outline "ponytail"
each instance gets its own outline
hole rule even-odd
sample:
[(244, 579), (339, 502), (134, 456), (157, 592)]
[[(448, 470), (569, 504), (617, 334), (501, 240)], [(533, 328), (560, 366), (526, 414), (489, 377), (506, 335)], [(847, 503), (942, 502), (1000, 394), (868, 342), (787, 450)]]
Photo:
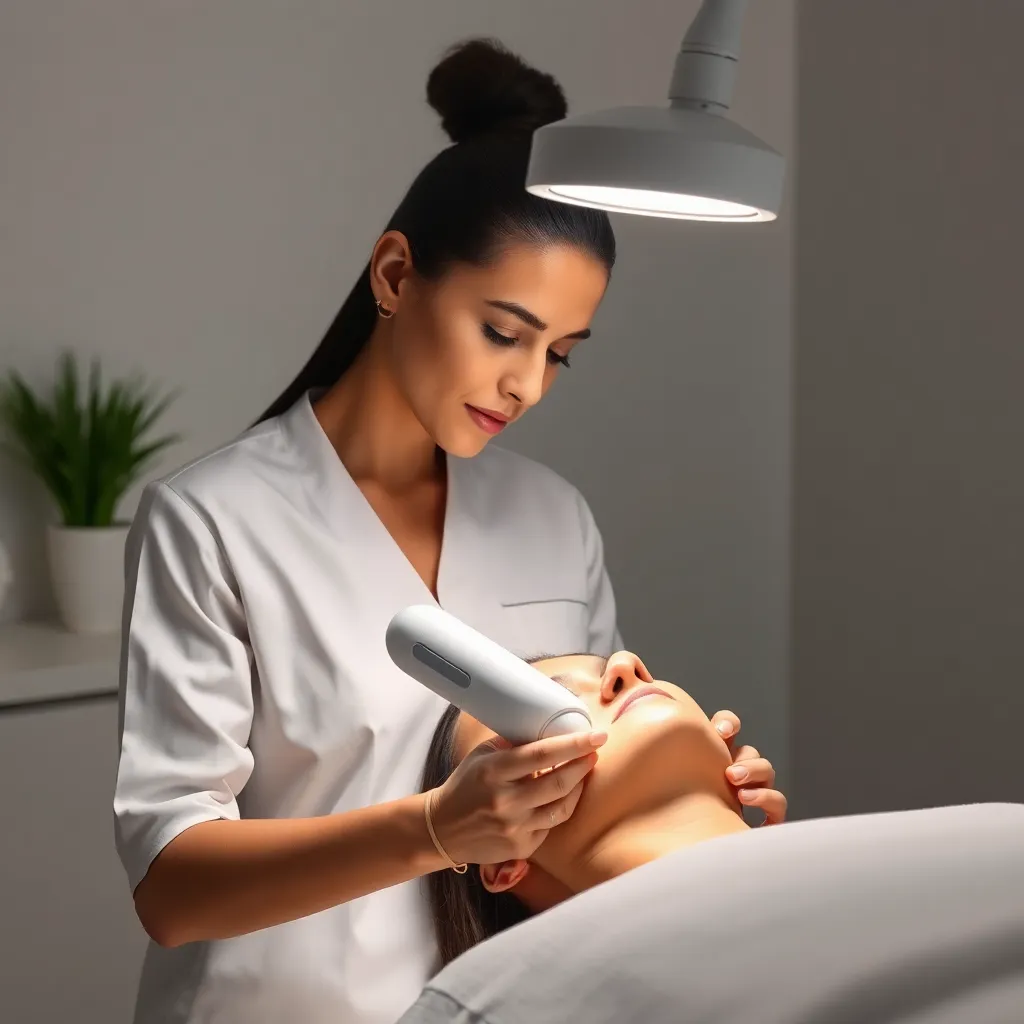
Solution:
[(355, 361), (369, 340), (377, 317), (376, 306), (370, 282), (370, 267), (368, 263), (328, 329), (323, 339), (296, 377), (255, 422), (260, 423), (284, 412), (309, 390), (331, 387)]

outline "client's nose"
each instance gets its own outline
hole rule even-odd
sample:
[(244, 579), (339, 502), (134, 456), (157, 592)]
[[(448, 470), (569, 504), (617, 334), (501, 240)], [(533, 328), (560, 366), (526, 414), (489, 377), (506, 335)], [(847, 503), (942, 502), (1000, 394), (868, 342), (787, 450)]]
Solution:
[(608, 661), (601, 685), (601, 698), (604, 703), (610, 703), (636, 687), (654, 681), (652, 677), (641, 660), (634, 653), (622, 651), (613, 655)]

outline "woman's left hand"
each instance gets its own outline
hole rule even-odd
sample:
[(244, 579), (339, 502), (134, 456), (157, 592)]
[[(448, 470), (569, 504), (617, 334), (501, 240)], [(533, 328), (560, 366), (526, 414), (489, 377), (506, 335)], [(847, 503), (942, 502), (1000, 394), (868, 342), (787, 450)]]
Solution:
[(778, 824), (785, 820), (787, 808), (787, 799), (784, 794), (773, 788), (775, 780), (775, 770), (769, 761), (761, 756), (756, 748), (746, 745), (735, 749), (735, 740), (741, 728), (740, 718), (730, 711), (719, 711), (711, 719), (712, 724), (725, 741), (733, 758), (733, 763), (726, 770), (726, 778), (729, 784), (737, 788), (740, 801), (744, 806), (760, 808), (765, 814), (764, 825)]

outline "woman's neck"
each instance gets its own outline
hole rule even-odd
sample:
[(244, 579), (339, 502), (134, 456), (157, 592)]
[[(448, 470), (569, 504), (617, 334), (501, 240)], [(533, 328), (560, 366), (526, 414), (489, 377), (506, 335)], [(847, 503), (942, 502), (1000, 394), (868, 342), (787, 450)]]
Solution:
[(613, 827), (565, 870), (563, 880), (576, 892), (592, 887), (681, 848), (711, 839), (749, 829), (741, 815), (718, 796), (707, 793), (693, 793), (679, 798), (671, 803), (628, 819)]
[(334, 386), (314, 404), (314, 413), (349, 474), (356, 482), (373, 481), (386, 491), (398, 493), (428, 482), (434, 482), (445, 472), (435, 444), (400, 393), (383, 357), (385, 341), (376, 331), (354, 363)]

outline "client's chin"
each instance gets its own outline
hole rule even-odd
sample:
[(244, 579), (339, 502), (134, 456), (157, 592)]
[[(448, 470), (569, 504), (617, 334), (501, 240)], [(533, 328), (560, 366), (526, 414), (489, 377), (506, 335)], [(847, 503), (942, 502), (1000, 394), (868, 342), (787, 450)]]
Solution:
[(601, 831), (619, 821), (695, 793), (707, 793), (732, 801), (733, 795), (724, 774), (731, 761), (729, 749), (697, 705), (684, 693), (682, 699), (654, 696), (641, 698), (630, 705), (608, 730), (609, 738), (598, 754), (598, 762), (590, 775), (577, 811), (570, 823), (590, 824), (593, 830)]
[(684, 702), (654, 697), (640, 699), (609, 727), (609, 739), (602, 748), (572, 818), (550, 834), (531, 860), (551, 878), (576, 893), (677, 849), (732, 832), (745, 830), (741, 806), (723, 774), (731, 761), (730, 751), (703, 713), (688, 697)]

